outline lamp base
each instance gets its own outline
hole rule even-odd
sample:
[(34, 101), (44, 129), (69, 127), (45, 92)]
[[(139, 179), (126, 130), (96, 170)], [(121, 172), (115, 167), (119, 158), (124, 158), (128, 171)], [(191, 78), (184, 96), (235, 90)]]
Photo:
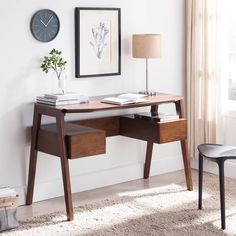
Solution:
[(140, 91), (139, 94), (143, 94), (149, 96), (156, 96), (157, 92), (153, 91)]

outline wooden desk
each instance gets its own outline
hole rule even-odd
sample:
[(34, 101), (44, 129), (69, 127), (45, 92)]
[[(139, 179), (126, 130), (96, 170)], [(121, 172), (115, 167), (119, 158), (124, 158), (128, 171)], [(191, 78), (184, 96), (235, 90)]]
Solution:
[[(58, 156), (60, 157), (62, 172), (64, 188), (65, 201), (68, 220), (73, 220), (73, 212), (69, 166), (68, 159), (73, 159), (79, 157), (102, 153), (103, 149), (98, 146), (84, 148), (86, 144), (86, 134), (92, 135), (100, 141), (92, 143), (100, 143), (101, 147), (103, 144), (103, 132), (107, 138), (108, 136), (121, 135), (147, 141), (146, 157), (144, 169), (144, 179), (149, 177), (151, 161), (153, 147), (153, 143), (162, 143), (180, 140), (182, 150), (187, 189), (192, 191), (192, 181), (190, 165), (190, 161), (187, 148), (187, 123), (184, 116), (183, 97), (179, 96), (158, 93), (156, 96), (147, 97), (149, 101), (142, 103), (123, 105), (104, 104), (100, 102), (103, 97), (109, 97), (108, 95), (104, 96), (91, 98), (90, 103), (86, 104), (69, 105), (65, 106), (52, 106), (36, 103), (34, 107), (34, 113), (29, 168), (27, 197), (26, 202), (28, 205), (32, 204), (35, 179), (37, 156), (37, 152), (41, 151)], [(151, 111), (158, 111), (158, 105), (165, 103), (175, 103), (176, 110), (181, 120), (164, 122), (158, 122), (139, 120), (129, 117), (109, 117), (87, 120), (73, 121), (74, 125), (81, 125), (87, 130), (85, 136), (79, 136), (81, 134), (71, 131), (67, 135), (67, 125), (64, 118), (67, 113), (87, 113), (101, 111), (134, 108), (150, 106)], [(42, 115), (50, 116), (56, 118), (55, 130), (52, 126), (46, 126), (41, 125), (41, 121)], [(84, 138), (85, 142), (81, 142), (76, 150), (69, 150), (73, 144), (74, 140), (80, 141), (80, 137)], [(43, 141), (50, 138), (50, 145)], [(70, 138), (76, 133), (77, 140)], [(81, 153), (79, 149), (84, 149)], [(70, 137), (69, 142), (67, 137)], [(84, 127), (91, 127), (87, 129)]]

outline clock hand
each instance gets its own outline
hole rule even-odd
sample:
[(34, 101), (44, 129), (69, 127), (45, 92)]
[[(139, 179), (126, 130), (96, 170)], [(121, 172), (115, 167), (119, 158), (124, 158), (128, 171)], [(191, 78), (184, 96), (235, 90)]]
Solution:
[(47, 23), (46, 24), (46, 28), (50, 22), (53, 18), (53, 16), (51, 16), (51, 17)]
[(48, 26), (40, 19), (40, 22), (46, 27)]

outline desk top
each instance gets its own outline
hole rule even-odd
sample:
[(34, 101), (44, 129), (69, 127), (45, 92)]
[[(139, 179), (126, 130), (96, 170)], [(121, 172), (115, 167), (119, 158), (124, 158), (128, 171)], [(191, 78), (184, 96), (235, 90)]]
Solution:
[(101, 100), (104, 98), (113, 96), (117, 96), (120, 94), (107, 95), (92, 97), (90, 97), (90, 101), (89, 103), (81, 104), (65, 105), (59, 106), (53, 106), (44, 104), (36, 103), (38, 107), (53, 110), (59, 110), (64, 113), (79, 113), (92, 112), (99, 111), (112, 110), (121, 109), (134, 108), (148, 106), (156, 105), (162, 103), (169, 103), (178, 101), (183, 99), (183, 97), (181, 96), (174, 95), (161, 93), (157, 93), (157, 95), (156, 96), (152, 96), (144, 97), (148, 100), (140, 103), (136, 103), (124, 105), (119, 105), (102, 103)]

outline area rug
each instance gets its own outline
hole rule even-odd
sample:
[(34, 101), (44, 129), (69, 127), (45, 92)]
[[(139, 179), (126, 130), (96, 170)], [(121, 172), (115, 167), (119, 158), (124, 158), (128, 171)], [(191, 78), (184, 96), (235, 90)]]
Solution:
[(71, 222), (66, 222), (65, 212), (57, 212), (49, 215), (45, 215), (25, 220), (20, 222), (20, 227), (14, 230), (3, 233), (2, 235), (13, 236), (23, 235), (24, 236), (46, 236), (54, 235), (58, 236), (63, 235), (77, 235), (86, 236), (90, 235), (113, 236), (117, 235), (122, 236), (126, 235), (131, 236), (154, 235), (166, 235), (170, 236), (175, 235), (179, 236), (186, 235), (202, 236), (205, 235), (211, 236), (222, 235), (236, 235), (236, 181), (231, 179), (226, 178), (226, 214), (227, 218), (226, 223), (227, 230), (220, 230), (220, 215), (218, 177), (210, 174), (204, 174), (203, 210), (197, 210), (197, 201), (198, 197), (197, 190), (197, 184), (194, 183), (195, 191), (187, 191), (185, 182), (179, 184), (171, 183), (165, 186), (144, 189), (136, 191), (124, 192), (101, 200), (74, 206), (75, 214), (75, 220)]

